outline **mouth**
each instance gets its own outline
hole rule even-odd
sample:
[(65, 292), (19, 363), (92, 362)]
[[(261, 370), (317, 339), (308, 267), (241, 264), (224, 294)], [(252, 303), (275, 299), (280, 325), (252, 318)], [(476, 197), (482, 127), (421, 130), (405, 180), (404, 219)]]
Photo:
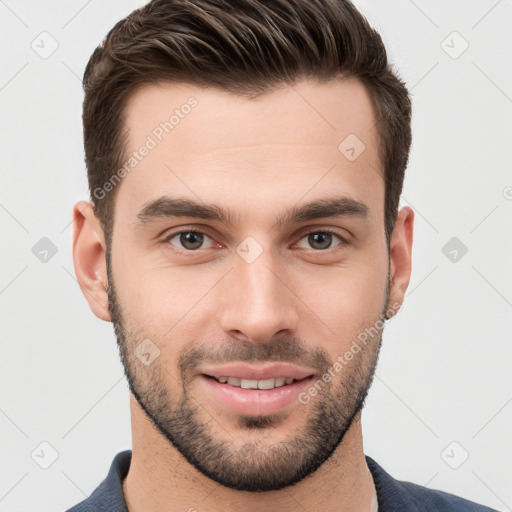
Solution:
[(206, 377), (215, 380), (220, 383), (223, 384), (244, 389), (251, 389), (268, 390), (293, 384), (295, 382), (310, 378), (311, 376), (298, 379), (287, 377), (280, 377), (265, 379), (251, 379), (234, 377), (222, 376), (216, 377), (206, 374), (202, 374)]
[(256, 366), (244, 364), (232, 364), (208, 368), (201, 368), (199, 376), (202, 388), (209, 398), (220, 405), (223, 409), (240, 414), (249, 415), (261, 415), (274, 414), (300, 404), (298, 398), (301, 392), (311, 385), (315, 374), (313, 370), (308, 368), (302, 368), (287, 364), (279, 363), (273, 363)]
[[(300, 367), (287, 363), (274, 363), (269, 362), (257, 365), (252, 365), (244, 363), (232, 363), (211, 367), (203, 367), (199, 369), (202, 374), (215, 379), (222, 383), (227, 383), (231, 385), (246, 388), (258, 389), (258, 384), (264, 386), (278, 387), (292, 383), (292, 379), (296, 381), (312, 376), (316, 373), (313, 368)], [(265, 387), (259, 389), (268, 389)]]

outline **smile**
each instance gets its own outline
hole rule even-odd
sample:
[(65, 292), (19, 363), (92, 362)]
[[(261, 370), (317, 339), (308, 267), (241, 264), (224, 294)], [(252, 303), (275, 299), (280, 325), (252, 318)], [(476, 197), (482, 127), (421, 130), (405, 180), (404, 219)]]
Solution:
[(267, 390), (291, 384), (298, 379), (281, 377), (257, 380), (258, 379), (247, 379), (235, 377), (229, 377), (221, 376), (216, 379), (221, 383), (225, 383), (228, 385), (245, 389), (254, 389)]

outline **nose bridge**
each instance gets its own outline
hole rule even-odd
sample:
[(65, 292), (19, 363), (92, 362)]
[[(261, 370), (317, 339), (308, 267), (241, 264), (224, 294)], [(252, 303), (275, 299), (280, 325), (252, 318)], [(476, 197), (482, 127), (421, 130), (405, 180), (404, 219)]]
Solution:
[(269, 248), (265, 248), (253, 240), (245, 240), (237, 249), (237, 254), (234, 259), (234, 269), (228, 274), (229, 281), (224, 284), (227, 288), (222, 315), (222, 324), (223, 330), (239, 337), (243, 336), (253, 341), (265, 342), (283, 330), (293, 331), (297, 328), (298, 314), (296, 310), (297, 304), (287, 286), (282, 282), (287, 280), (279, 275), (282, 268), (275, 254)]

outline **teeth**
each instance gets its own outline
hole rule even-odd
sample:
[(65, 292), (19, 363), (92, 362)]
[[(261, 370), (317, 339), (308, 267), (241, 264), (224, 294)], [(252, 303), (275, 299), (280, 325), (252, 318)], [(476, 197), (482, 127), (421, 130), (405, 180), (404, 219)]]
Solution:
[(293, 378), (273, 378), (260, 380), (250, 379), (245, 379), (230, 377), (221, 376), (217, 380), (221, 383), (226, 383), (233, 386), (240, 387), (244, 389), (258, 389), (265, 390), (272, 389), (276, 387), (280, 387), (286, 384), (291, 384), (296, 380)]
[(258, 389), (273, 389), (275, 386), (275, 380), (276, 379), (273, 378), (269, 379), (261, 380), (257, 381), (257, 385)]
[(258, 387), (258, 380), (241, 379), (241, 387), (245, 389), (257, 389)]

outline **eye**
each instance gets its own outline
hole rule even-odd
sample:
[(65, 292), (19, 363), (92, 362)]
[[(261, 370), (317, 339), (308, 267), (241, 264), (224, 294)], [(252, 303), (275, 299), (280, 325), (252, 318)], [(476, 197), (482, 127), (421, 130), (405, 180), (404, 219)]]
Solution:
[[(333, 236), (339, 239), (341, 243), (336, 245), (343, 245), (346, 241), (341, 235), (329, 230), (322, 230), (308, 233), (307, 235), (301, 238), (301, 240), (305, 239), (312, 249), (317, 250), (325, 250), (331, 248)], [(308, 249), (308, 247), (301, 247), (302, 248)], [(298, 245), (300, 247), (300, 241)]]
[[(214, 240), (203, 231), (195, 229), (189, 229), (175, 232), (170, 234), (163, 239), (162, 243), (172, 245), (179, 252), (197, 252), (201, 249), (205, 249), (203, 246), (207, 239), (214, 243)], [(297, 246), (303, 249), (311, 249), (317, 251), (324, 251), (333, 247), (337, 247), (342, 246), (347, 243), (346, 239), (339, 234), (333, 231), (324, 229), (310, 232), (301, 238)], [(341, 242), (333, 246), (333, 237), (337, 238)], [(302, 240), (305, 240), (309, 247), (302, 246)]]
[[(214, 241), (205, 233), (201, 231), (193, 230), (187, 230), (174, 233), (166, 237), (163, 241), (165, 243), (169, 243), (179, 249), (189, 251), (194, 251), (201, 248), (205, 240), (205, 238)], [(173, 241), (175, 238), (181, 246), (177, 246)]]

